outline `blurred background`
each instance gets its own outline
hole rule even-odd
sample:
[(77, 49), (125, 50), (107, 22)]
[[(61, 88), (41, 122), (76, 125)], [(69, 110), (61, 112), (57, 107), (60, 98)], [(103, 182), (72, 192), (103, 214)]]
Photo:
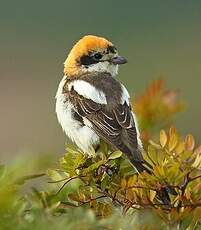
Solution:
[(201, 116), (200, 88), (201, 82), (201, 1), (189, 1), (185, 0), (169, 1), (151, 0), (138, 1), (134, 0), (126, 1), (117, 0), (113, 1), (66, 0), (54, 1), (28, 1), (22, 0), (20, 1), (1, 1), (0, 12), (0, 125), (0, 161), (8, 161), (24, 154), (59, 154), (64, 153), (66, 138), (57, 122), (55, 111), (55, 96), (59, 82), (63, 75), (63, 63), (72, 45), (83, 35), (90, 34), (103, 36), (111, 40), (119, 48), (119, 53), (128, 59), (129, 63), (120, 68), (119, 79), (126, 85), (133, 96), (140, 95), (151, 81), (160, 77), (164, 78), (169, 88), (180, 89), (180, 97), (186, 104), (186, 111), (177, 116), (175, 122), (179, 130), (184, 134), (193, 133), (198, 143), (201, 141), (201, 130), (199, 121)]

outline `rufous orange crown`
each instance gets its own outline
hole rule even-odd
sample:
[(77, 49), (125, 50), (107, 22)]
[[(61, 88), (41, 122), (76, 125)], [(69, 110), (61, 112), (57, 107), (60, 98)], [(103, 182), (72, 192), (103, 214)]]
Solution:
[(73, 47), (64, 63), (64, 74), (70, 77), (71, 76), (73, 76), (79, 74), (79, 69), (80, 71), (78, 60), (79, 60), (81, 56), (86, 55), (91, 51), (100, 51), (105, 49), (109, 46), (112, 46), (113, 44), (105, 38), (92, 35), (86, 35), (77, 42)]

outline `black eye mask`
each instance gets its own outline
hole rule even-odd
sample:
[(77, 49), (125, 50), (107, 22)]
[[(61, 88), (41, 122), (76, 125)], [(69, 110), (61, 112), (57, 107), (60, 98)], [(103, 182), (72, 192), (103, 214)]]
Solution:
[(80, 59), (81, 66), (82, 65), (88, 65), (95, 64), (99, 62), (100, 61), (93, 58), (95, 57), (87, 55), (83, 55)]
[[(101, 60), (103, 56), (100, 52), (92, 52), (87, 55), (83, 55), (80, 59), (80, 64), (83, 65), (88, 66), (92, 64), (97, 64), (95, 63), (107, 61), (112, 62), (112, 60)], [(107, 54), (110, 53), (115, 54), (117, 50), (114, 46), (108, 46), (106, 54), (107, 52)]]
[(80, 63), (83, 65), (89, 65), (97, 63), (101, 61), (102, 56), (103, 55), (99, 52), (95, 53), (91, 53), (88, 55), (83, 55), (80, 59)]

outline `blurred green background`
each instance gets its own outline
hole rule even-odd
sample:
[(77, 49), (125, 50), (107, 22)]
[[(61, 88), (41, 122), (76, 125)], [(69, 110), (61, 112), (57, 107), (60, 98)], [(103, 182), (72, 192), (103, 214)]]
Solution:
[(0, 1), (0, 8), (0, 112), (0, 150), (1, 160), (9, 160), (16, 156), (33, 153), (41, 154), (48, 153), (63, 153), (66, 138), (57, 122), (55, 112), (55, 95), (58, 84), (63, 75), (63, 63), (72, 45), (83, 35), (92, 34), (103, 36), (111, 40), (118, 48), (120, 54), (128, 58), (129, 63), (120, 68), (119, 78), (128, 88), (133, 95), (138, 95), (143, 91), (150, 81), (161, 76), (166, 80), (168, 87), (181, 90), (181, 97), (186, 103), (186, 111), (176, 118), (176, 125), (183, 134), (190, 132), (194, 134), (197, 140), (201, 142), (201, 130), (200, 126), (201, 108), (200, 94), (201, 74), (201, 1), (175, 0), (166, 1), (156, 0), (138, 1), (134, 0), (126, 1), (87, 0), (33, 1), (22, 0), (18, 1)]

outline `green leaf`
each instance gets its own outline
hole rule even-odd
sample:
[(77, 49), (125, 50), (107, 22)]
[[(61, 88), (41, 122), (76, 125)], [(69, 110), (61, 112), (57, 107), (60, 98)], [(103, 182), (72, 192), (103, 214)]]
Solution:
[(58, 171), (52, 169), (48, 169), (47, 171), (47, 175), (54, 181), (58, 181), (64, 178), (62, 176)]
[(69, 152), (65, 154), (63, 158), (61, 158), (60, 163), (62, 169), (66, 172), (70, 174), (70, 176), (73, 176), (79, 174), (79, 170), (76, 170), (87, 160), (85, 155), (83, 153), (77, 152), (69, 148), (68, 147)]
[(109, 156), (109, 158), (107, 159), (111, 160), (116, 159), (121, 157), (122, 153), (122, 152), (118, 150), (114, 152)]
[(82, 171), (83, 175), (84, 174), (88, 173), (97, 169), (106, 162), (103, 160), (101, 160), (91, 165), (87, 168), (83, 170)]
[(110, 177), (105, 173), (102, 179), (101, 183), (101, 187), (103, 190), (109, 187), (110, 187)]
[(100, 148), (101, 152), (105, 153), (103, 154), (108, 154), (108, 144), (103, 141), (101, 141), (100, 144)]

